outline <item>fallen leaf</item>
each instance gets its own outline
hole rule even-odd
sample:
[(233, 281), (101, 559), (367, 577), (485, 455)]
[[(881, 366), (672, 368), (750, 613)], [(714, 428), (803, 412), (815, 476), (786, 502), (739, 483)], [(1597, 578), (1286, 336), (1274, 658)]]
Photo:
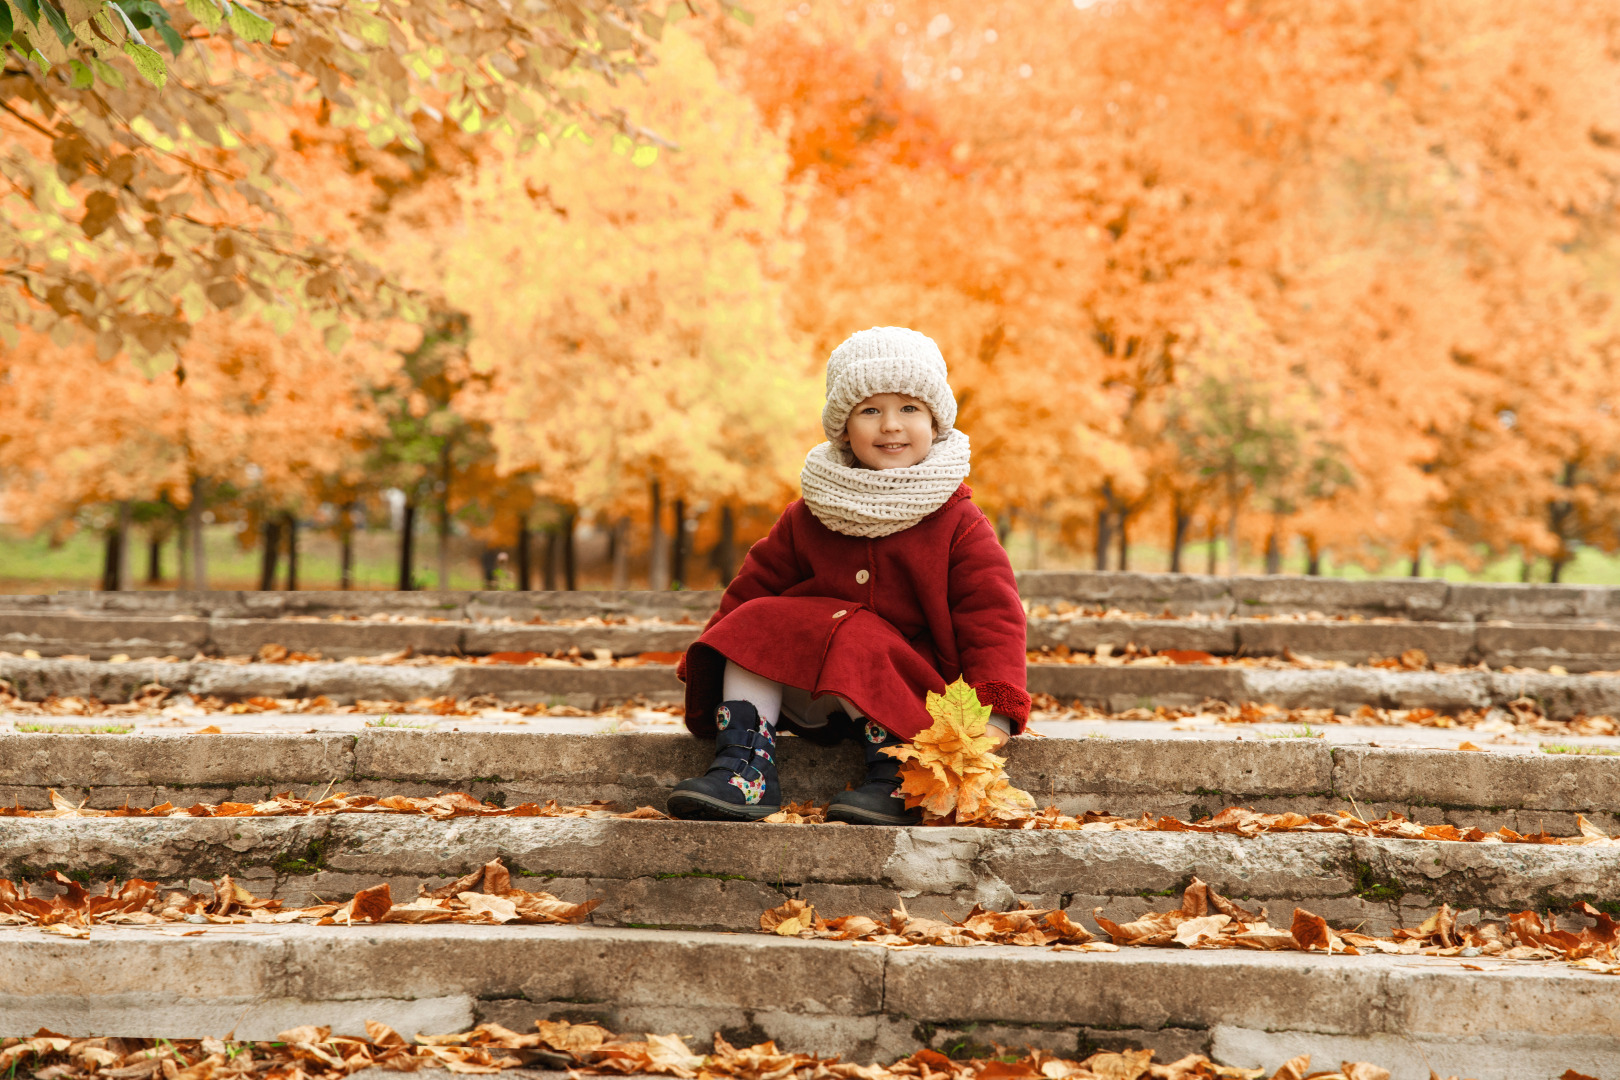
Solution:
[(1290, 1059), (1277, 1069), (1270, 1080), (1304, 1080), (1310, 1065), (1310, 1055), (1304, 1054)]

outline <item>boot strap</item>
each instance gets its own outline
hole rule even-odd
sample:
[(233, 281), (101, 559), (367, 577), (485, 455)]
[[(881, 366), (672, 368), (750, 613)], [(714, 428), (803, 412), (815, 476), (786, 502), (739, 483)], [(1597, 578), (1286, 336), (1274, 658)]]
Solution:
[[(751, 769), (759, 776), (764, 776), (763, 772), (754, 761), (757, 756), (764, 756), (768, 761), (772, 760), (772, 743), (762, 735), (759, 728), (748, 730), (738, 741), (727, 746), (720, 750), (711, 768), (726, 768), (737, 776), (743, 776), (746, 771)], [(739, 751), (742, 759), (733, 764), (726, 760), (728, 755), (735, 756)]]

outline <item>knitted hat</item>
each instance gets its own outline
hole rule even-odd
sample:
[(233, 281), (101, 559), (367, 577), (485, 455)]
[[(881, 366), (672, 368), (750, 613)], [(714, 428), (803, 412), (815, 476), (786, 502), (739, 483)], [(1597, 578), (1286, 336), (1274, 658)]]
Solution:
[(826, 403), (823, 413), (823, 429), (829, 441), (835, 442), (843, 435), (850, 414), (860, 402), (879, 393), (895, 393), (913, 397), (925, 403), (933, 414), (939, 438), (954, 428), (958, 407), (948, 381), (945, 362), (936, 342), (920, 332), (901, 327), (875, 327), (854, 333), (834, 350), (828, 360), (826, 376)]

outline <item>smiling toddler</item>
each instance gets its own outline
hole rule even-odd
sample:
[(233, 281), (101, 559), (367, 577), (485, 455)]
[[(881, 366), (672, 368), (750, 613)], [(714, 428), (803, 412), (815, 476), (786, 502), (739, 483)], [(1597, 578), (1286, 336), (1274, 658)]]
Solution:
[(880, 750), (908, 741), (932, 723), (923, 702), (961, 676), (993, 710), (990, 734), (1002, 740), (1023, 729), (1030, 707), (1025, 685), (1025, 616), (1009, 561), (985, 515), (970, 501), (968, 437), (954, 427), (957, 409), (943, 357), (933, 340), (913, 330), (884, 326), (855, 333), (828, 360), (823, 428), (829, 440), (810, 450), (801, 475), (803, 498), (789, 505), (766, 538), (754, 545), (715, 614), (683, 659), (687, 726), (696, 736), (716, 738), (717, 754), (707, 773), (678, 783), (668, 802), (671, 815), (683, 818), (755, 820), (780, 810), (782, 795), (776, 767), (777, 727), (825, 743), (855, 730), (866, 754), (865, 781), (833, 799), (827, 819), (855, 824), (911, 825), (921, 817), (898, 796), (899, 764)]

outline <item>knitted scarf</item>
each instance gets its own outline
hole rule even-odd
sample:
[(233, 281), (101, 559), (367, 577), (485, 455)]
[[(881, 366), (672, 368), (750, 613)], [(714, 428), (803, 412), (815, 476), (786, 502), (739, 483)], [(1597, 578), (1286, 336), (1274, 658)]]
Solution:
[(970, 467), (969, 437), (954, 428), (933, 445), (925, 460), (909, 467), (881, 470), (859, 467), (848, 448), (827, 441), (816, 446), (808, 454), (800, 477), (804, 502), (816, 518), (829, 529), (845, 535), (871, 538), (884, 537), (907, 529), (942, 506), (968, 475)]

